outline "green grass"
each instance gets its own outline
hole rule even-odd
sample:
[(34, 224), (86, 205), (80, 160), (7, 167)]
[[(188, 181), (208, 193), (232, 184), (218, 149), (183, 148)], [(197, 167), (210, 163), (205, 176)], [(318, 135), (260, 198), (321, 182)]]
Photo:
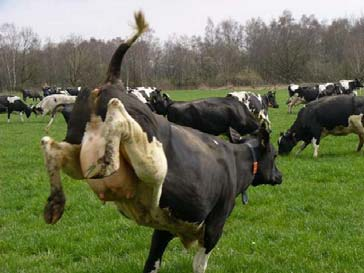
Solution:
[[(363, 154), (355, 152), (358, 136), (352, 135), (344, 137), (328, 137), (321, 141), (319, 159), (312, 159), (313, 148), (309, 147), (299, 156), (278, 157), (277, 163), (284, 176), (284, 182), (279, 187), (263, 186), (249, 189), (250, 202), (246, 207), (241, 204), (240, 198), (236, 200), (236, 206), (225, 227), (223, 236), (211, 255), (207, 272), (247, 272), (251, 273), (282, 272), (306, 273), (329, 272), (351, 273), (364, 272), (364, 213)], [(138, 226), (120, 215), (111, 203), (103, 206), (86, 184), (63, 176), (64, 187), (67, 198), (65, 213), (58, 224), (51, 226), (45, 224), (42, 216), (44, 204), (49, 193), (49, 185), (39, 144), (48, 118), (33, 117), (22, 124), (15, 114), (10, 124), (6, 124), (6, 115), (0, 115), (0, 273), (32, 272), (141, 272), (148, 253), (152, 229)], [(196, 249), (184, 250), (179, 240), (173, 240), (165, 253), (161, 273), (191, 272), (193, 255)], [(275, 145), (280, 132), (288, 129), (297, 115), (288, 115), (285, 103), (287, 92), (281, 90), (278, 94), (279, 109), (270, 109), (270, 116), (273, 126), (272, 140)], [(224, 96), (227, 91), (170, 91), (171, 98), (185, 100), (211, 96)], [(66, 128), (62, 117), (58, 117), (49, 134), (59, 141), (65, 136)]]

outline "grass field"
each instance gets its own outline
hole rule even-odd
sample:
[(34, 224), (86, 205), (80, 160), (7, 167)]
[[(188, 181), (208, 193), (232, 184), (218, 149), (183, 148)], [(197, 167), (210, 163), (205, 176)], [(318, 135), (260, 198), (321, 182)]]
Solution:
[[(299, 156), (278, 157), (277, 164), (284, 176), (284, 181), (279, 187), (263, 186), (249, 189), (250, 203), (244, 207), (237, 198), (235, 209), (225, 225), (224, 234), (210, 258), (207, 272), (247, 272), (251, 273), (282, 272), (306, 273), (339, 272), (357, 273), (364, 272), (364, 189), (363, 154), (355, 152), (358, 136), (352, 135), (344, 137), (327, 137), (321, 142), (318, 160), (312, 157), (313, 150), (311, 145)], [(64, 188), (67, 198), (65, 213), (58, 224), (51, 226), (45, 224), (42, 214), (44, 205), (49, 193), (49, 185), (39, 144), (48, 118), (32, 117), (22, 124), (15, 114), (10, 124), (6, 124), (6, 115), (0, 115), (0, 273), (25, 272), (29, 273), (48, 272), (86, 272), (90, 273), (111, 272), (141, 272), (148, 253), (152, 229), (138, 226), (120, 215), (111, 203), (103, 205), (84, 182), (74, 181), (63, 175)], [(185, 251), (178, 240), (173, 240), (165, 253), (161, 273), (192, 272), (192, 261), (196, 248)], [(280, 132), (286, 130), (292, 123), (297, 113), (288, 116), (285, 103), (287, 91), (279, 91), (277, 95), (280, 109), (271, 109), (269, 114), (273, 127), (272, 140), (275, 145)], [(186, 100), (211, 96), (224, 96), (227, 91), (175, 91), (169, 93), (173, 99)], [(63, 118), (59, 115), (49, 134), (59, 141), (64, 137), (66, 128)]]

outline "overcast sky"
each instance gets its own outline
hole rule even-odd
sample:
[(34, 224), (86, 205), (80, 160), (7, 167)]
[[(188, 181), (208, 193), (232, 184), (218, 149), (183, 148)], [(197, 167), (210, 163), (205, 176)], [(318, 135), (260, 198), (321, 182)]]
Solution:
[(208, 16), (216, 23), (224, 19), (231, 18), (242, 23), (253, 17), (260, 17), (267, 22), (273, 18), (277, 18), (285, 9), (290, 10), (295, 18), (300, 18), (302, 14), (309, 15), (313, 14), (320, 20), (329, 20), (340, 17), (364, 16), (364, 0), (303, 0), (298, 1), (290, 0), (279, 0), (265, 1), (255, 0), (251, 1), (233, 0), (127, 0), (0, 0), (0, 24), (7, 23), (14, 23), (17, 27), (30, 26), (42, 39), (49, 38), (56, 41), (66, 38), (71, 34), (80, 35), (84, 38), (94, 37), (101, 39), (111, 39), (117, 37), (128, 37), (131, 32), (132, 16), (133, 12), (139, 9), (143, 10), (150, 25), (155, 31), (156, 36), (164, 40), (175, 34), (199, 35), (203, 34)]

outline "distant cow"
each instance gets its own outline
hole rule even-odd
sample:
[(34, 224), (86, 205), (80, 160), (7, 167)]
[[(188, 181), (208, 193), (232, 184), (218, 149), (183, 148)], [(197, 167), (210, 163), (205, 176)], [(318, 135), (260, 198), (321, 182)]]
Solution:
[(364, 137), (363, 119), (364, 109), (364, 97), (360, 97), (344, 95), (342, 96), (326, 97), (310, 103), (300, 110), (294, 123), (288, 131), (281, 135), (278, 142), (279, 148), (279, 154), (288, 154), (299, 141), (304, 141), (298, 153), (307, 147), (308, 144), (312, 143), (314, 147), (314, 157), (318, 157), (318, 151), (321, 138), (322, 138), (328, 135), (346, 135), (352, 133), (359, 135), (359, 144), (356, 150), (360, 151), (363, 145)]
[[(246, 106), (249, 110), (257, 119), (261, 124), (265, 123), (266, 128), (271, 129), (271, 123), (268, 116), (268, 112), (269, 102), (268, 97), (267, 95), (261, 96), (261, 95), (246, 91), (241, 91), (237, 92), (231, 92), (227, 94), (227, 97), (231, 97), (235, 98)], [(276, 105), (275, 97), (274, 95), (274, 100), (272, 103)]]
[(162, 90), (155, 87), (138, 87), (134, 88), (128, 88), (126, 92), (135, 96), (142, 102), (146, 104), (151, 110), (155, 112), (155, 110), (152, 105), (150, 101), (151, 100), (151, 96), (153, 93), (158, 91), (159, 92)]
[[(25, 113), (27, 118), (29, 118), (31, 114), (32, 110), (27, 104), (22, 101), (19, 97), (15, 96), (11, 96), (3, 95), (5, 96), (0, 96), (0, 104), (2, 109), (1, 112), (7, 112), (8, 116), (8, 120), (6, 121), (10, 122), (10, 116), (12, 112), (19, 112), (22, 123), (24, 121), (22, 115), (24, 113)], [(6, 108), (6, 110), (3, 109)]]
[(69, 87), (65, 89), (68, 93), (69, 95), (74, 96), (78, 96), (78, 95), (81, 91), (82, 87), (81, 89), (81, 86), (80, 86), (76, 88)]
[(340, 91), (344, 94), (349, 94), (354, 93), (356, 96), (356, 89), (358, 89), (364, 87), (362, 82), (358, 79), (353, 79), (355, 80), (340, 80), (338, 86), (339, 84)]
[(259, 125), (255, 118), (250, 112), (246, 106), (242, 104), (237, 100), (231, 97), (221, 98), (223, 97), (201, 99), (187, 102), (178, 101), (172, 101), (167, 94), (161, 94), (161, 92), (155, 92), (151, 98), (151, 103), (158, 114), (166, 116), (168, 120), (177, 124), (190, 127), (212, 135), (229, 134), (229, 128), (232, 128), (242, 135), (249, 134), (256, 132), (259, 127)]
[(337, 83), (330, 83), (320, 84), (301, 86), (293, 84), (289, 85), (288, 88), (289, 98), (287, 102), (288, 106), (288, 112), (292, 114), (292, 109), (293, 107), (302, 103), (308, 103), (323, 97), (328, 96), (346, 94), (351, 94), (356, 95), (356, 89), (363, 87), (362, 83), (357, 79), (353, 80), (342, 80)]
[(56, 106), (53, 110), (51, 114), (52, 117), (55, 117), (56, 114), (60, 112), (63, 116), (67, 124), (68, 124), (73, 108), (74, 104), (73, 103), (71, 104), (61, 104)]
[(57, 106), (61, 105), (72, 104), (76, 101), (76, 96), (72, 96), (60, 94), (55, 94), (57, 95), (51, 95), (46, 97), (32, 109), (32, 110), (38, 114), (42, 114), (42, 116), (49, 115), (51, 115), (51, 118), (45, 129), (47, 132), (53, 122), (54, 119), (57, 112), (53, 110), (58, 109), (60, 112), (63, 108), (61, 107), (57, 108)]
[(23, 89), (22, 92), (23, 99), (25, 102), (27, 98), (31, 98), (34, 102), (35, 101), (38, 99), (41, 101), (43, 98), (43, 97), (40, 91), (31, 90), (27, 90)]

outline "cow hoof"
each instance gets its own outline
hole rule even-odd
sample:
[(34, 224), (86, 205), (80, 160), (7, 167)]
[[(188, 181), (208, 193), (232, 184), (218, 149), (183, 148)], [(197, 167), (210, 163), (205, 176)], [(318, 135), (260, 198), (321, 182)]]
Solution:
[(64, 211), (65, 201), (65, 197), (63, 192), (62, 191), (58, 191), (56, 192), (51, 194), (48, 199), (46, 205), (44, 209), (44, 218), (46, 223), (49, 224), (54, 224), (61, 218)]

